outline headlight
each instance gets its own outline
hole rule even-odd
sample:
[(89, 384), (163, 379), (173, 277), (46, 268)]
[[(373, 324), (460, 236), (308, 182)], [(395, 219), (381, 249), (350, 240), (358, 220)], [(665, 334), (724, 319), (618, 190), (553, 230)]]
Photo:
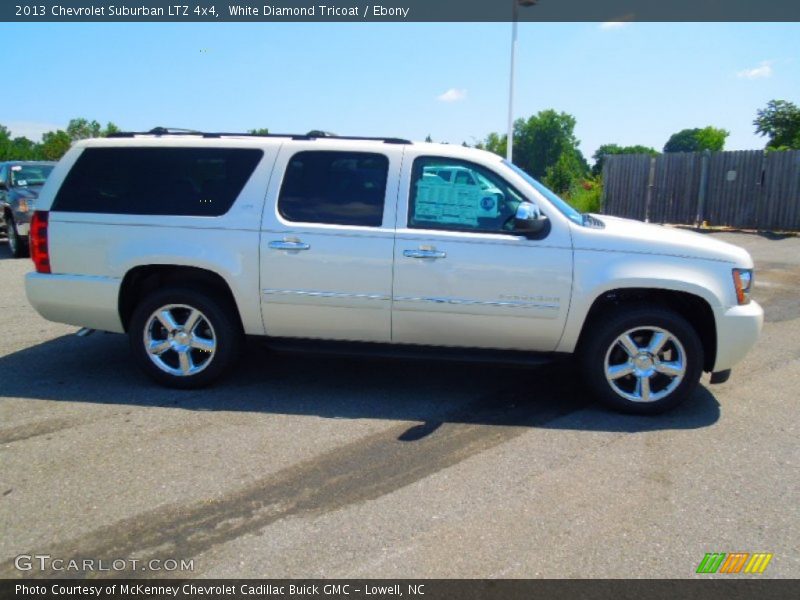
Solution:
[(752, 288), (753, 278), (753, 273), (752, 269), (737, 269), (732, 270), (734, 285), (739, 306), (750, 303), (750, 293)]

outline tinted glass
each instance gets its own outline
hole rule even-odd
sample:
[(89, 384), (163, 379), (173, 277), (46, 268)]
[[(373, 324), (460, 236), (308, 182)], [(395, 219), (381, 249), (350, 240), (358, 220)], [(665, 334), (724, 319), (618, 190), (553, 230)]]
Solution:
[(260, 149), (202, 148), (88, 148), (81, 154), (62, 185), (54, 201), (53, 210), (69, 212), (199, 216), (219, 216), (228, 211), (251, 175), (263, 154)]
[(563, 214), (576, 223), (580, 225), (584, 224), (583, 216), (578, 211), (568, 204), (548, 188), (532, 177), (523, 170), (512, 163), (505, 160), (502, 162), (512, 169), (527, 181), (533, 187), (544, 196)]
[(52, 165), (15, 165), (11, 167), (11, 184), (15, 187), (23, 187), (43, 185), (49, 175), (55, 166)]
[[(501, 232), (513, 230), (514, 217), (519, 204), (524, 201), (523, 196), (496, 174), (475, 164), (452, 159), (432, 157), (422, 157), (415, 160), (413, 167), (408, 225), (413, 228), (440, 229), (467, 231)], [(442, 173), (449, 173), (451, 177), (443, 178)]]
[(284, 218), (291, 221), (345, 225), (379, 227), (382, 222), (388, 171), (388, 158), (384, 155), (367, 153), (309, 151), (295, 154), (288, 164), (278, 202), (278, 210)]

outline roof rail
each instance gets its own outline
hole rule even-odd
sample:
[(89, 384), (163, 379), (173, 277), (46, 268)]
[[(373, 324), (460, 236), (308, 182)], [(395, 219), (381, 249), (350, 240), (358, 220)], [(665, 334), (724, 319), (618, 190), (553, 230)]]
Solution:
[(332, 133), (314, 129), (306, 134), (280, 134), (270, 133), (266, 134), (252, 133), (212, 132), (204, 132), (188, 129), (168, 127), (155, 127), (149, 131), (143, 132), (116, 132), (108, 134), (108, 138), (126, 138), (149, 135), (158, 137), (166, 135), (191, 135), (206, 138), (239, 137), (289, 138), (295, 140), (303, 140), (312, 141), (320, 138), (331, 139), (363, 141), (381, 141), (388, 144), (413, 144), (410, 140), (393, 137), (340, 136)]

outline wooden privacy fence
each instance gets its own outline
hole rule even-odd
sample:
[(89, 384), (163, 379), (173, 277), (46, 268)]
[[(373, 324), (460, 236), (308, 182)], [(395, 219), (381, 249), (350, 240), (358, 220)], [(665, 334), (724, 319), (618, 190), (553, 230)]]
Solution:
[(748, 151), (685, 153), (668, 153), (652, 157), (648, 155), (611, 155), (606, 157), (603, 172), (603, 213), (653, 222), (684, 224), (700, 224), (705, 221), (714, 226), (769, 230), (800, 230), (800, 150), (768, 152)]

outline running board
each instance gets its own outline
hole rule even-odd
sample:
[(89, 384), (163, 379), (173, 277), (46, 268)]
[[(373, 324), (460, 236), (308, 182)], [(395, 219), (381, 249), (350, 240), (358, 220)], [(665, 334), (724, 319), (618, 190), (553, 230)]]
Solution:
[(470, 349), (399, 344), (388, 344), (364, 342), (339, 342), (323, 340), (287, 338), (266, 338), (265, 343), (270, 349), (281, 352), (304, 353), (318, 355), (330, 355), (390, 359), (430, 360), (453, 362), (491, 363), (520, 366), (536, 366), (550, 363), (567, 354), (550, 352), (544, 353), (489, 349)]

